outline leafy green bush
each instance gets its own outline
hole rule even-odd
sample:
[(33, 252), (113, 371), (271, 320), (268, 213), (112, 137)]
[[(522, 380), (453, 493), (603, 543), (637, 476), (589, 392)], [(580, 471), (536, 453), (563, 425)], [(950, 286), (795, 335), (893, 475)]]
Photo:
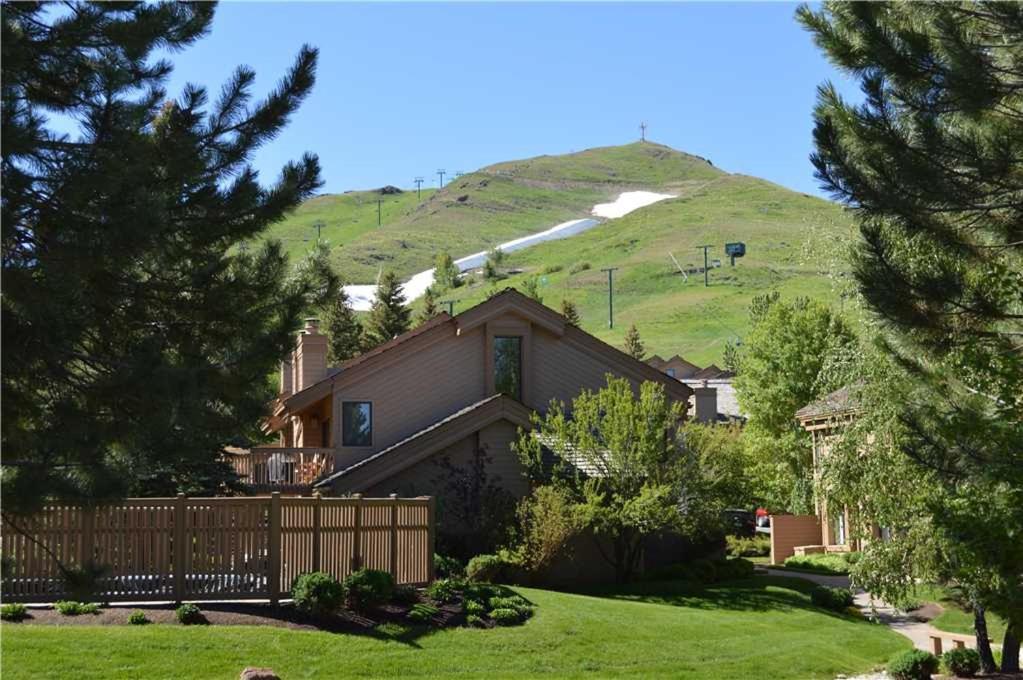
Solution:
[(937, 657), (930, 653), (925, 651), (915, 649), (901, 653), (890, 660), (887, 667), (888, 673), (896, 680), (930, 680), (930, 676), (937, 672), (939, 665)]
[(360, 569), (348, 575), (343, 582), (346, 603), (348, 607), (356, 611), (361, 611), (389, 600), (394, 588), (393, 578), (389, 572), (370, 569)]
[(833, 588), (825, 586), (818, 586), (811, 591), (811, 602), (817, 606), (834, 611), (843, 612), (854, 603), (853, 593), (848, 588)]
[(426, 590), (427, 596), (431, 599), (438, 602), (450, 602), (456, 600), (462, 589), (462, 582), (456, 579), (439, 579), (430, 584)]
[(840, 575), (848, 573), (850, 567), (859, 557), (859, 553), (820, 553), (802, 556), (794, 555), (785, 560), (784, 567), (819, 573)]
[(318, 617), (325, 617), (336, 613), (341, 607), (344, 601), (345, 591), (341, 583), (332, 575), (324, 572), (310, 572), (301, 574), (295, 578), (292, 587), (292, 597), (298, 610), (310, 615)]
[(98, 614), (99, 610), (99, 605), (94, 603), (83, 603), (76, 601), (66, 600), (68, 601), (59, 601), (54, 604), (55, 609), (61, 614), (65, 616), (73, 616), (89, 614)]
[(433, 606), (424, 603), (420, 603), (413, 606), (406, 616), (411, 621), (415, 623), (428, 623), (439, 613), (439, 609)]
[(591, 263), (584, 261), (578, 262), (572, 265), (569, 270), (569, 274), (576, 274), (591, 268)]
[(770, 554), (770, 537), (762, 534), (758, 534), (751, 537), (726, 536), (726, 542), (728, 555), (732, 557), (751, 557), (766, 556)]
[(942, 661), (950, 673), (958, 677), (974, 677), (980, 669), (981, 665), (981, 661), (979, 653), (975, 649), (961, 648), (956, 648), (946, 651), (942, 656)]
[(487, 610), (486, 606), (481, 602), (477, 600), (466, 600), (464, 608), (467, 615), (474, 615), (481, 616), (486, 614)]
[(140, 610), (134, 610), (130, 615), (128, 619), (128, 623), (132, 625), (144, 625), (150, 623), (144, 612)]
[(190, 603), (186, 603), (178, 607), (175, 611), (175, 615), (178, 621), (184, 625), (194, 625), (207, 623), (207, 620), (197, 605)]
[(560, 265), (554, 264), (548, 264), (542, 268), (541, 273), (544, 274), (550, 274), (559, 272), (564, 268)]
[(419, 600), (419, 593), (413, 586), (407, 585), (399, 585), (394, 588), (391, 599), (398, 604), (409, 605), (416, 604)]
[(8, 603), (0, 606), (0, 620), (11, 621), (20, 621), (24, 619), (28, 616), (27, 608), (24, 604), (18, 603)]
[(524, 620), (524, 615), (517, 610), (512, 608), (499, 608), (491, 611), (490, 616), (497, 625), (505, 626), (509, 626), (517, 624)]
[(434, 558), (434, 569), (435, 575), (439, 578), (446, 578), (460, 576), (465, 572), (460, 561), (454, 557), (444, 556), (435, 553)]
[(495, 582), (504, 580), (502, 577), (506, 574), (508, 565), (500, 556), (492, 554), (485, 554), (476, 556), (470, 560), (466, 568), (466, 574), (469, 580), (479, 582)]
[(514, 595), (505, 597), (494, 597), (489, 600), (489, 607), (492, 611), (500, 609), (513, 609), (518, 612), (525, 618), (532, 614), (532, 606), (520, 596)]
[(742, 558), (734, 558), (716, 562), (716, 577), (718, 581), (729, 580), (738, 580), (752, 578), (755, 572), (755, 565), (749, 560)]
[(474, 614), (468, 614), (466, 618), (466, 622), (468, 626), (472, 627), (481, 628), (486, 627), (485, 620), (481, 616)]

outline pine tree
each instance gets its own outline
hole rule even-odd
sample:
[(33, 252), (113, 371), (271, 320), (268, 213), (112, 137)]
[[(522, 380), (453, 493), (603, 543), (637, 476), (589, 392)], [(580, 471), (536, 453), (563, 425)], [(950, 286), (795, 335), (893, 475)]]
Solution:
[(645, 347), (640, 337), (637, 327), (632, 323), (625, 336), (625, 342), (624, 351), (632, 357), (638, 360), (642, 361), (646, 353)]
[(325, 331), (328, 338), (328, 363), (334, 367), (362, 353), (365, 341), (363, 328), (350, 304), (350, 300), (342, 287), (339, 286), (337, 292), (325, 310)]
[(450, 254), (446, 252), (442, 252), (437, 255), (435, 266), (435, 280), (441, 288), (453, 288), (458, 286), (460, 281), (459, 276), (459, 269), (455, 264)]
[(521, 287), (521, 292), (528, 297), (540, 303), (543, 303), (543, 298), (540, 292), (539, 279), (534, 275), (523, 280)]
[(1018, 630), (1023, 630), (1023, 541), (1023, 513), (1018, 512), (1023, 493), (1023, 263), (1020, 257), (1023, 227), (1023, 5), (1016, 3), (827, 3), (818, 10), (803, 6), (797, 15), (832, 62), (859, 82), (865, 96), (863, 104), (847, 103), (830, 84), (820, 88), (815, 117), (813, 162), (824, 187), (856, 212), (862, 238), (854, 259), (854, 273), (868, 307), (883, 322), (887, 351), (906, 372), (906, 380), (920, 385), (913, 399), (899, 404), (900, 451), (937, 483), (931, 505), (934, 530), (953, 541), (956, 568), (974, 575), (968, 585), (982, 596), (979, 604), (1010, 618), (1003, 651), (1003, 672), (1018, 667)]
[(581, 322), (576, 305), (571, 301), (566, 298), (562, 300), (561, 313), (565, 318), (567, 323), (571, 324), (577, 327), (581, 327)]
[(437, 305), (436, 297), (432, 286), (426, 289), (423, 298), (423, 306), (420, 310), (416, 320), (416, 326), (421, 325), (429, 321), (441, 313)]
[[(239, 67), (212, 102), (200, 85), (187, 85), (177, 99), (168, 99), (163, 89), (172, 67), (161, 57), (187, 47), (209, 31), (215, 6), (202, 3), (73, 3), (70, 11), (53, 11), (43, 3), (2, 4), (2, 181), (3, 483), (4, 513), (28, 511), (51, 498), (76, 503), (133, 494), (216, 493), (231, 471), (220, 459), (224, 444), (256, 433), (272, 389), (266, 378), (286, 355), (304, 312), (317, 303), (309, 280), (288, 277), (288, 260), (276, 241), (245, 250), (236, 245), (259, 242), (265, 230), (320, 187), (318, 158), (309, 154), (286, 166), (273, 186), (262, 187), (248, 161), (259, 147), (276, 137), (313, 86), (317, 50), (303, 46), (293, 67), (263, 101), (250, 101), (255, 73)], [(66, 134), (47, 125), (52, 116), (75, 126)]]
[(409, 330), (411, 318), (410, 310), (406, 305), (406, 301), (397, 275), (391, 271), (387, 271), (382, 276), (377, 288), (377, 293), (367, 320), (366, 331), (369, 340), (374, 344), (384, 343)]

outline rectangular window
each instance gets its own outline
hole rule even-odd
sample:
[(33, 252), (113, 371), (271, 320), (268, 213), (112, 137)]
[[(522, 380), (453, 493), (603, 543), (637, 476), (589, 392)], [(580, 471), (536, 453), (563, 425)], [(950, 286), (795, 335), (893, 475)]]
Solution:
[(494, 340), (494, 383), (496, 391), (521, 401), (521, 374), (522, 370), (521, 351), (521, 337), (513, 336), (496, 336)]
[(342, 403), (342, 446), (358, 447), (371, 446), (372, 442), (372, 402), (346, 401)]

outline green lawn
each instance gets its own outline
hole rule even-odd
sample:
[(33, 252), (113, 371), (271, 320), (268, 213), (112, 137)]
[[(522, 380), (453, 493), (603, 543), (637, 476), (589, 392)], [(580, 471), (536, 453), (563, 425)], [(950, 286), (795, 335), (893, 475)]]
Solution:
[(601, 677), (772, 678), (833, 678), (836, 674), (864, 671), (884, 663), (894, 653), (909, 647), (908, 641), (884, 627), (835, 615), (811, 607), (806, 594), (809, 583), (796, 579), (760, 577), (751, 580), (693, 591), (672, 583), (645, 583), (599, 596), (568, 594), (525, 588), (516, 589), (537, 606), (535, 616), (522, 627), (489, 630), (453, 629), (399, 639), (256, 627), (100, 626), (47, 627), (12, 623), (1, 626), (4, 678), (236, 678), (244, 665), (271, 666), (284, 678), (387, 677), (576, 677), (593, 674)]
[[(973, 613), (966, 607), (953, 591), (945, 587), (929, 584), (923, 584), (916, 587), (911, 597), (923, 602), (935, 602), (942, 606), (945, 610), (929, 623), (937, 629), (948, 632), (967, 635), (975, 634)], [(988, 612), (986, 616), (989, 637), (1000, 644), (1005, 631), (1005, 621), (996, 614)]]

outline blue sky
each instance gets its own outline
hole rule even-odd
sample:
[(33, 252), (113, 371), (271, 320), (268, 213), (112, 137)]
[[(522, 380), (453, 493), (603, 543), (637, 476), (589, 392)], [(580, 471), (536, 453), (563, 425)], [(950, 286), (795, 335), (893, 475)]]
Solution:
[(854, 97), (855, 89), (832, 69), (793, 18), (795, 4), (460, 4), (221, 3), (209, 37), (171, 58), (176, 66), (169, 91), (176, 95), (185, 82), (200, 83), (215, 93), (237, 65), (246, 63), (257, 70), (257, 90), (266, 91), (285, 72), (303, 42), (321, 48), (317, 86), (285, 132), (257, 155), (254, 163), (268, 182), (285, 162), (308, 150), (319, 154), (327, 192), (391, 185), (408, 186), (417, 174), (436, 187), (436, 169), (467, 172), (494, 162), (635, 141), (640, 121), (648, 122), (648, 138), (708, 158), (725, 170), (760, 176), (801, 191), (819, 194), (807, 156), (811, 150), (812, 111), (816, 85), (829, 78)]

